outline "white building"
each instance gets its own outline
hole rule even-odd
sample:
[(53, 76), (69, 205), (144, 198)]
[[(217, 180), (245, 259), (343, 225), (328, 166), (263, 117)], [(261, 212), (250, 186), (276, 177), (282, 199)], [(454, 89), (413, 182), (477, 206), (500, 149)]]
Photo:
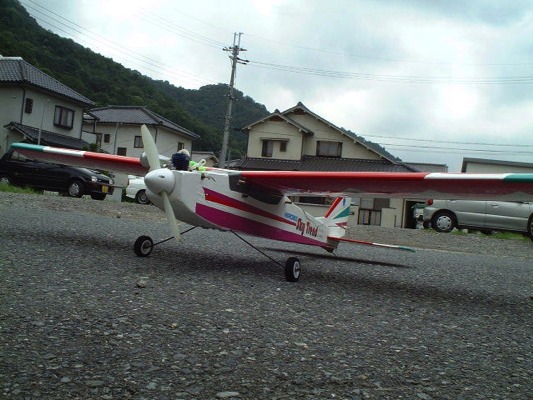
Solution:
[[(448, 171), (445, 165), (420, 165), (403, 163), (381, 147), (370, 142), (350, 131), (336, 126), (308, 109), (304, 104), (299, 104), (283, 112), (278, 110), (266, 117), (247, 126), (242, 129), (248, 136), (247, 156), (235, 165), (236, 168), (246, 170), (277, 170), (394, 172)], [(418, 203), (423, 203), (426, 199), (354, 198), (352, 210), (354, 214), (352, 224), (375, 225), (390, 227), (416, 227), (412, 207)], [(306, 206), (313, 215), (324, 215), (324, 206)], [(295, 199), (304, 203), (317, 202), (317, 198), (301, 198)]]
[(82, 123), (84, 109), (95, 105), (92, 101), (36, 68), (19, 57), (0, 57), (0, 157), (8, 150), (11, 144), (25, 140), (34, 143), (79, 149), (89, 145), (82, 138)]

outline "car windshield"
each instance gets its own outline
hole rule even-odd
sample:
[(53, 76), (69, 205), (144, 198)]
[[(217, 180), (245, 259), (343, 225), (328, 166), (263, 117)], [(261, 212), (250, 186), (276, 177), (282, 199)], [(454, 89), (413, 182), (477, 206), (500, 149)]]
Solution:
[(31, 159), (22, 154), (19, 153), (14, 151), (11, 156), (11, 160), (20, 161), (36, 161), (33, 159)]

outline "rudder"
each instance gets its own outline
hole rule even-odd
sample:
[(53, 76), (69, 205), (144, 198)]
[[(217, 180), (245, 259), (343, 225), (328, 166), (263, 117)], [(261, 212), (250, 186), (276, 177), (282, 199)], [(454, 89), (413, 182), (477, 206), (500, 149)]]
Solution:
[(339, 238), (343, 237), (345, 234), (348, 221), (350, 214), (351, 198), (345, 197), (337, 197), (334, 201), (326, 213), (323, 218), (325, 223), (328, 228), (328, 237)]

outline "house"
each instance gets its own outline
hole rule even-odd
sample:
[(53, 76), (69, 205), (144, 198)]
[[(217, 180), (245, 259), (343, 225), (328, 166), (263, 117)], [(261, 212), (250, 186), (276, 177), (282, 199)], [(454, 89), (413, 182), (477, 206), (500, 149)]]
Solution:
[(476, 173), (533, 173), (533, 164), (531, 163), (506, 161), (498, 160), (474, 158), (463, 158), (463, 160), (461, 172)]
[(218, 159), (213, 152), (205, 151), (195, 151), (191, 152), (191, 159), (196, 162), (198, 162), (202, 160), (205, 160), (205, 166), (208, 167), (213, 167), (218, 164)]
[(7, 151), (12, 143), (25, 140), (33, 143), (77, 149), (81, 149), (90, 145), (82, 137), (82, 123), (84, 109), (95, 105), (92, 101), (33, 66), (19, 57), (0, 57), (0, 157)]
[(88, 139), (92, 136), (92, 140), (104, 151), (113, 154), (135, 157), (139, 157), (144, 150), (140, 127), (145, 123), (154, 137), (159, 153), (164, 156), (170, 157), (179, 150), (186, 149), (190, 152), (192, 151), (192, 142), (200, 136), (178, 125), (142, 106), (108, 106), (87, 110), (84, 121), (84, 137)]
[[(243, 170), (288, 170), (311, 171), (355, 171), (378, 172), (417, 172), (430, 169), (445, 171), (448, 167), (440, 165), (420, 165), (403, 163), (380, 146), (370, 142), (350, 131), (336, 126), (315, 113), (300, 102), (295, 106), (283, 112), (277, 110), (262, 119), (252, 123), (241, 130), (248, 135), (247, 157), (239, 161), (234, 167)], [(412, 207), (426, 199), (409, 199), (353, 198), (354, 224), (377, 225), (395, 227), (413, 227), (417, 224), (413, 216)], [(301, 197), (294, 200), (305, 203), (325, 203), (323, 198)], [(318, 206), (305, 205), (313, 215), (324, 215), (324, 206)]]

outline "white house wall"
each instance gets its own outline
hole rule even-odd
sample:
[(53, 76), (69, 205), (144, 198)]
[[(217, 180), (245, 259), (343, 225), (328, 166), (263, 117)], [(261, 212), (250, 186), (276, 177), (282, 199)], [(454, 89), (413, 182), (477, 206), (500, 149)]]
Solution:
[(15, 87), (12, 88), (8, 87), (3, 87), (0, 92), (0, 156), (4, 154), (12, 143), (20, 141), (22, 136), (3, 127), (11, 121), (15, 121), (19, 122), (21, 119), (21, 109), (23, 102), (22, 98), (23, 96), (23, 90)]
[[(273, 149), (272, 158), (292, 160), (298, 160), (301, 158), (303, 133), (299, 131), (296, 127), (284, 121), (269, 121), (255, 126), (249, 132), (248, 148), (247, 153), (248, 157), (261, 157), (262, 151), (263, 139), (266, 139), (275, 141)], [(280, 151), (280, 145), (281, 141), (286, 141), (287, 145), (285, 153)]]
[[(126, 155), (132, 157), (139, 157), (144, 151), (144, 147), (138, 148), (134, 147), (135, 140), (135, 136), (141, 136), (140, 125), (129, 125), (119, 124), (117, 129), (117, 124), (96, 124), (96, 132), (102, 135), (101, 149), (111, 154), (117, 154), (117, 148), (126, 148)], [(177, 150), (178, 143), (184, 143), (185, 148), (190, 152), (192, 151), (192, 140), (186, 136), (182, 136), (160, 125), (157, 130), (150, 126), (149, 129), (156, 142), (159, 154), (170, 158)], [(92, 132), (93, 128), (92, 124), (86, 124), (83, 129), (87, 132)], [(110, 134), (110, 142), (105, 144), (103, 138), (105, 134)], [(93, 135), (93, 143), (97, 137)]]
[(303, 150), (305, 155), (316, 155), (317, 142), (321, 141), (342, 142), (342, 158), (349, 158), (372, 159), (380, 159), (379, 155), (354, 142), (353, 139), (339, 132), (337, 129), (333, 128), (312, 116), (308, 114), (291, 114), (289, 117), (314, 132), (314, 135), (306, 137)]
[(533, 173), (533, 167), (515, 165), (491, 163), (483, 163), (482, 161), (478, 162), (472, 161), (468, 161), (466, 167), (466, 171), (464, 172), (471, 173)]
[[(0, 94), (0, 155), (4, 154), (12, 143), (18, 142), (24, 139), (22, 135), (3, 127), (11, 122), (16, 122), (39, 129), (42, 121), (42, 129), (52, 132), (76, 138), (80, 138), (82, 120), (83, 116), (83, 108), (64, 99), (50, 94), (28, 88), (24, 89), (17, 87), (2, 87)], [(74, 111), (73, 128), (67, 129), (55, 126), (54, 123), (55, 106), (61, 106), (70, 109)], [(33, 100), (32, 113), (25, 113), (25, 99), (28, 98)]]

